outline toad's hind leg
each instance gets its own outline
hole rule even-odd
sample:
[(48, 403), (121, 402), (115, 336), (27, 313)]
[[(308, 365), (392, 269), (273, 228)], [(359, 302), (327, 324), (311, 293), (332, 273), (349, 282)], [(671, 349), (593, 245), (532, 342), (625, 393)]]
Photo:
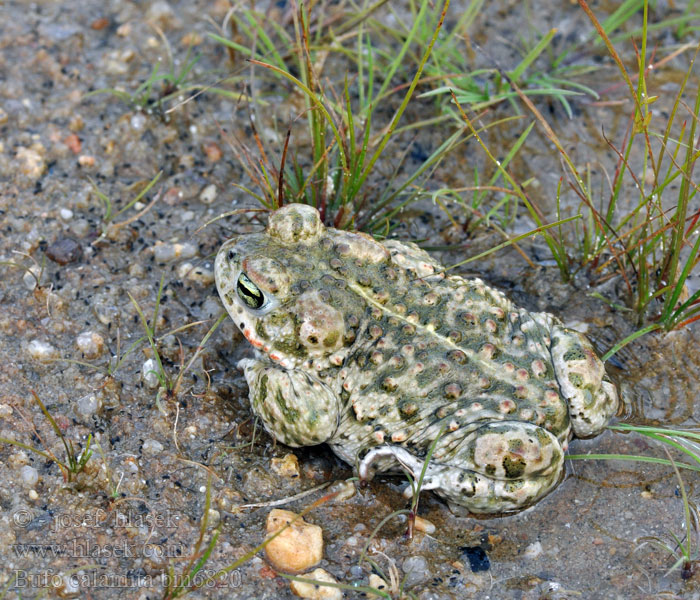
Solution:
[[(530, 423), (516, 421), (505, 421), (486, 424), (469, 434), (455, 451), (454, 441), (445, 436), (439, 443), (425, 471), (421, 489), (432, 489), (451, 503), (465, 507), (473, 513), (494, 513), (514, 511), (533, 504), (557, 484), (563, 471), (563, 451), (557, 438), (546, 430)], [(371, 449), (359, 464), (359, 475), (362, 480), (371, 478), (373, 470), (389, 470), (397, 463), (403, 466), (417, 482), (425, 461), (402, 446), (383, 445)], [(405, 493), (410, 497), (412, 490), (408, 488)]]

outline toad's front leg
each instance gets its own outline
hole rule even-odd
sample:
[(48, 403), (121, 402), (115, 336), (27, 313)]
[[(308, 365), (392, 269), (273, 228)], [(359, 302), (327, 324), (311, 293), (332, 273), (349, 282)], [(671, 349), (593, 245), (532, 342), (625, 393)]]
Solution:
[[(530, 423), (515, 421), (503, 421), (483, 425), (468, 435), (455, 451), (442, 456), (439, 444), (424, 473), (421, 489), (432, 489), (453, 504), (465, 507), (473, 513), (494, 513), (514, 511), (533, 504), (557, 484), (563, 471), (563, 450), (557, 438), (545, 429)], [(410, 473), (417, 483), (426, 462), (404, 447), (395, 445), (382, 445), (371, 449), (363, 458), (359, 467), (360, 480), (371, 479), (374, 470), (389, 470), (397, 463)], [(409, 498), (414, 491), (409, 487), (404, 491)]]
[(253, 359), (243, 359), (237, 364), (243, 370), (250, 389), (250, 400), (253, 411), (262, 421), (267, 431), (279, 441), (293, 447), (315, 445), (327, 441), (336, 431), (339, 423), (340, 401), (325, 384), (303, 371), (283, 368), (266, 362)]

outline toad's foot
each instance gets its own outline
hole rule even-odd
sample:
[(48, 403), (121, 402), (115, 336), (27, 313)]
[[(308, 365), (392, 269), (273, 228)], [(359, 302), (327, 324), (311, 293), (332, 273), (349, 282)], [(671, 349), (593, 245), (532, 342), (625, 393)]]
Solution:
[[(402, 446), (384, 445), (373, 448), (365, 455), (359, 466), (360, 481), (371, 479), (374, 472), (389, 470), (398, 463), (417, 481), (424, 472), (420, 490), (434, 490), (452, 504), (460, 505), (475, 513), (490, 513), (511, 512), (533, 504), (557, 484), (563, 472), (563, 451), (557, 438), (543, 428), (524, 422), (505, 421), (485, 425), (470, 434), (457, 454), (442, 459), (437, 451), (426, 467), (424, 460)], [(403, 493), (410, 498), (415, 492), (410, 486)]]

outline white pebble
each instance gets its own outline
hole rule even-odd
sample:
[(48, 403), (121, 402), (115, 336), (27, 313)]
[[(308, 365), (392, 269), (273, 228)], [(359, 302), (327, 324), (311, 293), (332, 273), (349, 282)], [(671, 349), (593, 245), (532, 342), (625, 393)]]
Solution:
[(82, 353), (85, 358), (92, 359), (96, 358), (102, 354), (104, 347), (104, 338), (99, 334), (92, 331), (86, 331), (79, 334), (76, 339), (76, 344), (78, 348)]
[(406, 558), (403, 562), (403, 570), (406, 575), (404, 579), (404, 583), (408, 588), (428, 580), (431, 575), (427, 561), (423, 556), (413, 556)]
[(71, 220), (72, 219), (74, 215), (73, 211), (67, 208), (61, 208), (59, 212), (59, 215), (62, 220), (67, 222)]
[(143, 364), (142, 369), (142, 378), (144, 382), (149, 388), (154, 389), (160, 384), (159, 380), (156, 373), (157, 373), (158, 366), (155, 360), (151, 358), (146, 360)]
[(183, 244), (176, 244), (176, 249), (178, 258), (187, 259), (191, 258), (197, 255), (197, 247), (188, 241)]
[(199, 199), (203, 204), (209, 204), (213, 203), (216, 198), (218, 192), (216, 185), (210, 184), (204, 188), (200, 194)]
[(20, 469), (20, 473), (22, 480), (27, 486), (32, 487), (38, 482), (39, 477), (37, 469), (29, 465), (25, 465)]
[(523, 553), (524, 557), (528, 559), (532, 559), (537, 558), (541, 553), (542, 555), (543, 549), (541, 543), (538, 541), (527, 546)]
[(176, 252), (175, 245), (171, 244), (160, 243), (155, 245), (153, 250), (155, 259), (158, 262), (167, 262), (174, 259), (176, 256)]
[(91, 226), (88, 220), (81, 218), (76, 220), (70, 225), (70, 229), (73, 234), (78, 238), (82, 238), (86, 236), (90, 233)]
[[(337, 587), (293, 581), (290, 584), (290, 589), (296, 596), (310, 600), (342, 600), (343, 596), (342, 590)], [(316, 581), (330, 583), (337, 583), (334, 577), (322, 568), (317, 568), (312, 571), (303, 575), (304, 579), (312, 579)]]
[(27, 347), (27, 351), (32, 358), (38, 360), (49, 360), (58, 357), (58, 350), (49, 343), (34, 339), (34, 340), (30, 341)]
[(186, 262), (181, 265), (178, 269), (178, 276), (182, 279), (186, 279), (203, 286), (211, 285), (214, 281), (214, 274), (212, 270), (202, 266), (195, 267), (192, 263)]
[(97, 395), (91, 393), (91, 394), (86, 395), (77, 400), (74, 410), (77, 416), (85, 418), (89, 418), (100, 410), (101, 406), (101, 402)]
[(139, 112), (135, 114), (131, 117), (131, 124), (132, 128), (138, 131), (139, 130), (143, 129), (146, 122), (146, 116)]
[(25, 271), (22, 279), (25, 286), (28, 290), (33, 290), (37, 287), (37, 283), (39, 280), (41, 269), (38, 265), (34, 265)]
[(162, 452), (164, 448), (163, 444), (158, 441), (154, 439), (149, 438), (144, 441), (142, 446), (142, 450), (144, 454), (156, 455)]

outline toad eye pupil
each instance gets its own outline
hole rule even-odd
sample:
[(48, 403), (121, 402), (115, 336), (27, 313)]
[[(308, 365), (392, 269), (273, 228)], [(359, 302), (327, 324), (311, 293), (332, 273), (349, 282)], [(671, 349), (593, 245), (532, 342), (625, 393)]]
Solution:
[(229, 260), (233, 260), (235, 256), (235, 254), (233, 250), (229, 250), (227, 256)]
[(237, 286), (238, 295), (245, 304), (252, 309), (258, 309), (263, 306), (265, 299), (263, 294), (259, 288), (249, 279), (245, 273), (241, 273), (238, 279)]

